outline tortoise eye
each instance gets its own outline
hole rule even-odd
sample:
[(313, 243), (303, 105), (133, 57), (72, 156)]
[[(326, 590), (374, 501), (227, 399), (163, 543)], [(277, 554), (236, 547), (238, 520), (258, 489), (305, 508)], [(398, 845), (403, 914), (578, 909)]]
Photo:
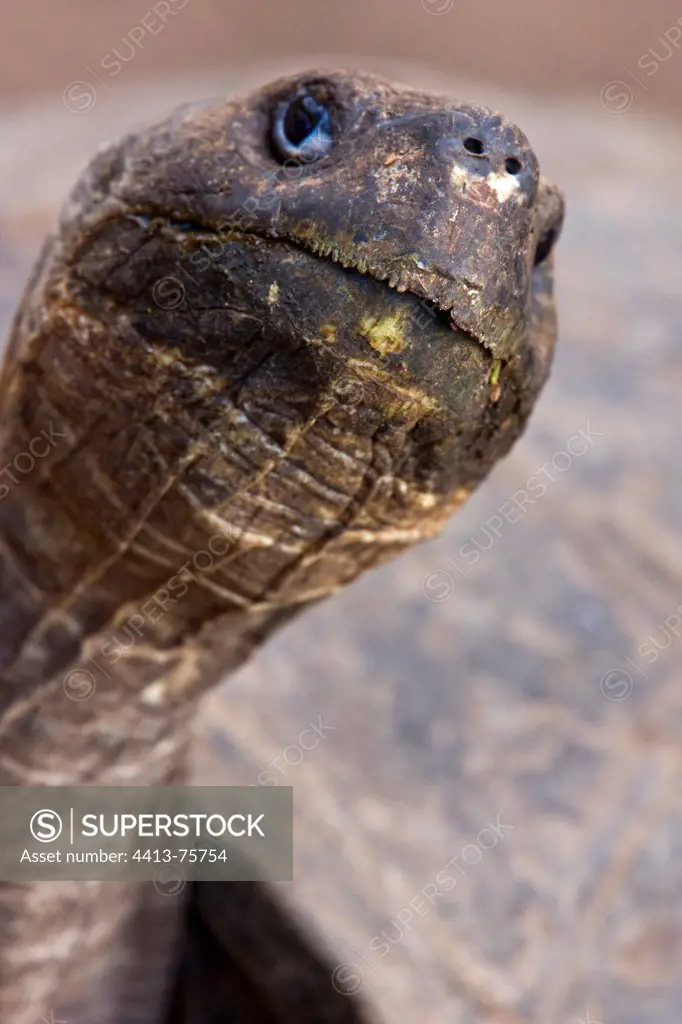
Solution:
[(297, 160), (301, 162), (312, 162), (319, 159), (328, 153), (332, 146), (331, 118), (328, 109), (310, 94), (306, 93), (280, 105), (276, 113), (272, 131), (273, 146), (278, 157), (282, 160)]

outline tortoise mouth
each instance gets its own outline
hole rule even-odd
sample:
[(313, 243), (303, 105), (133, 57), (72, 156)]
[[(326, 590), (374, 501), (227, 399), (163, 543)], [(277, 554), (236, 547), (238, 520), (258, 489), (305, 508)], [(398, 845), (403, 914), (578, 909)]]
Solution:
[[(235, 355), (225, 340), (232, 330), (241, 331), (245, 315), (253, 340), (244, 351), (248, 360), (258, 360), (263, 337), (279, 339), (276, 345), (265, 346), (284, 361), (286, 352), (310, 350), (311, 365), (318, 365), (323, 377), (334, 364), (333, 377), (342, 381), (359, 377), (372, 389), (394, 394), (396, 410), (407, 404), (426, 410), (448, 412), (470, 422), (495, 401), (501, 362), (469, 332), (458, 330), (450, 315), (433, 301), (407, 289), (394, 288), (365, 270), (314, 254), (307, 246), (254, 231), (206, 228), (206, 224), (151, 215), (137, 213), (148, 237), (153, 234), (166, 245), (163, 261), (172, 275), (176, 266), (187, 276), (184, 310), (180, 318), (186, 349), (219, 367), (231, 367)], [(137, 299), (140, 328), (148, 336), (168, 340), (168, 313), (158, 317), (140, 293)], [(198, 331), (187, 330), (188, 323), (196, 323)], [(517, 380), (509, 381), (518, 390)]]
[[(542, 312), (533, 312), (545, 296), (531, 292), (527, 322), (518, 326), (514, 351), (499, 354), (473, 331), (459, 325), (455, 310), (444, 308), (436, 290), (408, 277), (396, 281), (366, 265), (353, 253), (318, 251), (314, 240), (277, 235), (257, 227), (217, 222), (194, 216), (187, 218), (151, 202), (127, 209), (125, 217), (135, 222), (139, 233), (125, 261), (126, 271), (122, 278), (99, 271), (88, 279), (89, 284), (114, 295), (114, 301), (140, 304), (134, 313), (149, 336), (160, 331), (166, 340), (175, 330), (167, 318), (177, 304), (163, 305), (156, 296), (158, 280), (175, 281), (185, 310), (177, 318), (177, 332), (188, 352), (201, 353), (221, 367), (235, 357), (225, 349), (225, 336), (268, 333), (273, 337), (298, 336), (299, 341), (364, 366), (373, 366), (381, 378), (403, 380), (408, 376), (439, 405), (464, 410), (467, 387), (481, 399), (496, 404), (507, 387), (519, 395), (543, 379), (549, 360), (536, 333), (543, 330)], [(152, 279), (145, 245), (155, 239), (159, 245), (153, 249), (156, 274)], [(160, 318), (149, 302), (148, 294), (166, 315)], [(486, 313), (494, 331), (496, 310), (492, 307)], [(149, 288), (140, 288), (139, 279), (147, 277)], [(188, 327), (194, 317), (197, 330)]]
[[(236, 227), (222, 230), (198, 221), (189, 221), (163, 217), (162, 233), (176, 242), (185, 245), (190, 238), (194, 245), (205, 243), (212, 245), (225, 245), (231, 242), (244, 242), (255, 240), (265, 244), (284, 246), (302, 253), (311, 258), (329, 263), (348, 271), (353, 271), (376, 282), (389, 292), (410, 297), (422, 310), (423, 314), (480, 347), (489, 356), (493, 355), (485, 342), (466, 327), (460, 324), (452, 311), (438, 303), (436, 299), (422, 294), (406, 285), (403, 281), (389, 272), (381, 274), (366, 264), (360, 256), (356, 258), (341, 258), (331, 246), (323, 248), (302, 238), (289, 236), (281, 237), (251, 227), (247, 230)], [(148, 213), (143, 215), (135, 213), (136, 217), (148, 224), (150, 220)], [(503, 365), (507, 361), (499, 360)]]
[[(205, 242), (208, 251), (222, 251), (232, 243), (266, 246), (299, 254), (316, 263), (334, 267), (345, 275), (354, 274), (360, 281), (373, 282), (390, 300), (383, 303), (389, 307), (411, 305), (413, 322), (421, 324), (422, 337), (439, 334), (439, 347), (444, 347), (447, 338), (462, 343), (477, 351), (487, 369), (492, 399), (496, 403), (505, 380), (515, 391), (521, 392), (535, 381), (538, 388), (544, 380), (550, 361), (535, 333), (535, 328), (543, 319), (543, 304), (552, 288), (547, 273), (548, 261), (537, 266), (529, 281), (526, 325), (517, 324), (519, 343), (516, 351), (499, 355), (475, 333), (459, 323), (455, 311), (405, 284), (404, 280), (392, 280), (388, 273), (377, 273), (376, 268), (365, 265), (359, 257), (346, 253), (342, 257), (328, 247), (322, 248), (304, 238), (279, 237), (262, 230), (237, 227), (221, 229), (197, 220), (181, 220), (160, 215), (156, 212), (162, 232), (177, 245), (199, 247)], [(391, 336), (374, 346), (383, 356), (391, 354)], [(418, 360), (420, 377), (427, 379), (431, 376), (423, 355)], [(375, 336), (382, 331), (379, 323)]]

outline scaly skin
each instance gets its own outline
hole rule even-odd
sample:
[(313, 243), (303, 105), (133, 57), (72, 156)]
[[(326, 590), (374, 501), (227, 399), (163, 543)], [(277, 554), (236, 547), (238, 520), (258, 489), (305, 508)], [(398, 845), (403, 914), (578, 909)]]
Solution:
[[(551, 246), (563, 218), (561, 196), (539, 174), (535, 157), (520, 130), (486, 110), (399, 88), (365, 75), (310, 73), (233, 102), (192, 106), (100, 153), (76, 185), (19, 309), (0, 383), (0, 463), (3, 467), (0, 518), (0, 784), (167, 783), (182, 778), (188, 726), (198, 698), (295, 614), (419, 541), (434, 536), (519, 435), (548, 374), (555, 340)], [(178, 920), (179, 901), (159, 898), (149, 886), (44, 885), (0, 891), (3, 1019), (29, 1024), (52, 1011), (72, 1024), (158, 1021), (172, 976), (173, 949), (184, 926), (191, 942), (174, 1000), (176, 1020), (209, 1020), (197, 974), (198, 920), (206, 921), (207, 889), (196, 890), (189, 924)], [(317, 960), (289, 937), (280, 945), (306, 983), (266, 997), (252, 994), (259, 970), (234, 966), (249, 943), (223, 928), (216, 947), (224, 957), (223, 978), (249, 976), (248, 998), (265, 1000), (238, 1014), (230, 980), (217, 987), (237, 1019), (357, 1021), (361, 1009), (333, 991)], [(303, 86), (331, 110), (334, 146), (315, 163), (283, 169), (269, 143), (272, 111)], [(236, 887), (222, 886), (216, 899), (237, 905)], [(252, 936), (263, 955), (277, 930)], [(470, 152), (472, 136), (482, 142), (483, 153)]]

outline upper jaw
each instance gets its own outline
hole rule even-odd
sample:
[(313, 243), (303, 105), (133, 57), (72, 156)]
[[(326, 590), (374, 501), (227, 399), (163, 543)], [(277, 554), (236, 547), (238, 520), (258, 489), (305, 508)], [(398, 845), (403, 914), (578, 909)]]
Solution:
[[(534, 219), (533, 210), (525, 203), (502, 209), (493, 196), (486, 205), (473, 196), (434, 195), (415, 206), (381, 202), (376, 191), (359, 184), (349, 189), (349, 198), (340, 200), (340, 185), (333, 176), (299, 181), (295, 190), (284, 183), (270, 211), (259, 211), (248, 231), (305, 248), (314, 254), (369, 275), (399, 291), (408, 291), (449, 314), (454, 325), (484, 345), (497, 360), (510, 361), (519, 348), (531, 293)], [(210, 219), (219, 225), (220, 212), (216, 209)]]
[[(557, 238), (563, 221), (564, 204), (560, 192), (541, 176), (532, 186), (533, 202), (499, 203), (486, 192), (453, 197), (440, 194), (415, 217), (395, 203), (386, 209), (364, 194), (343, 205), (335, 204), (324, 179), (289, 196), (277, 208), (271, 221), (263, 225), (264, 233), (302, 247), (319, 256), (367, 274), (400, 292), (409, 292), (448, 314), (454, 327), (482, 344), (494, 358), (508, 364), (522, 353), (535, 302), (534, 285), (538, 272), (534, 265), (538, 244), (551, 232)], [(357, 223), (373, 226), (365, 230), (356, 230)]]

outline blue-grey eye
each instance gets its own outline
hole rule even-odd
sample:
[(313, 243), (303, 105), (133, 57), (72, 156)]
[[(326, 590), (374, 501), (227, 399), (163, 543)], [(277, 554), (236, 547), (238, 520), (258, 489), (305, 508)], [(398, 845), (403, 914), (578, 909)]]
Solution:
[(332, 130), (330, 114), (326, 107), (309, 94), (302, 94), (280, 105), (275, 118), (273, 129), (273, 142), (277, 154), (282, 160), (291, 159), (303, 162), (311, 162), (321, 158), (329, 152), (332, 146)]

